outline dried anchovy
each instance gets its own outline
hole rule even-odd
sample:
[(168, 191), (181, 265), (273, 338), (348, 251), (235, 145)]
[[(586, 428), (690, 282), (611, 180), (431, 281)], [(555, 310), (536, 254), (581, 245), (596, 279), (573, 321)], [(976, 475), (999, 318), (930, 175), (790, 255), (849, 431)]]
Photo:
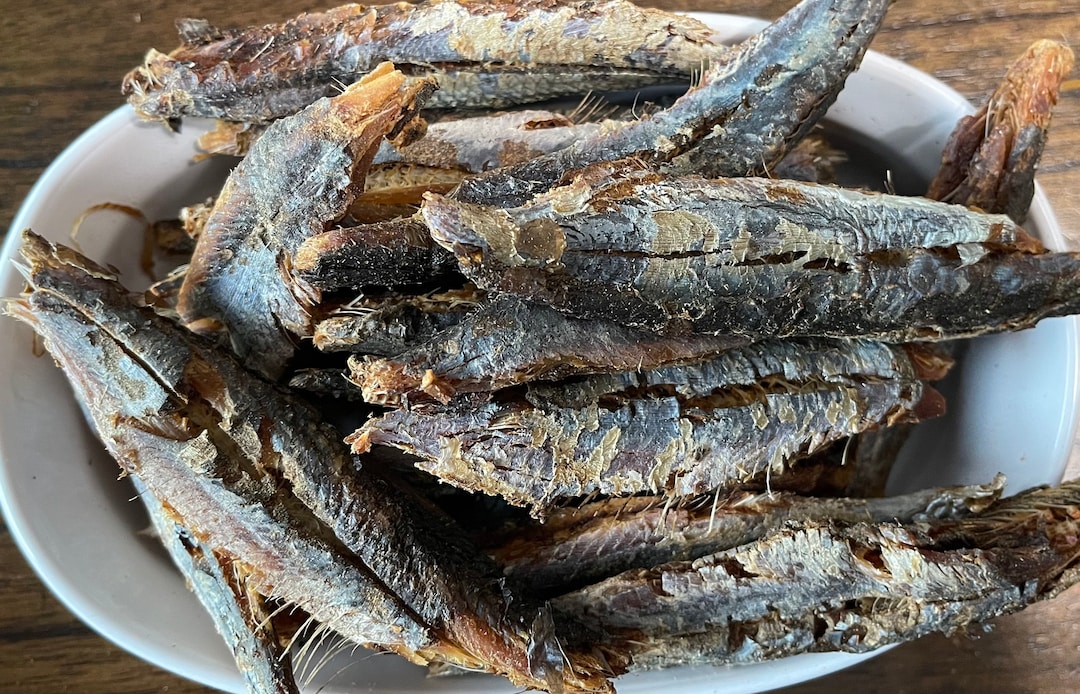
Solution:
[(1080, 255), (1045, 252), (1040, 244), (1005, 216), (980, 214), (955, 205), (792, 182), (750, 178), (707, 180), (690, 177), (674, 178), (641, 172), (619, 173), (600, 165), (523, 207), (508, 210), (460, 203), (448, 197), (429, 196), (421, 210), (434, 239), (456, 254), (463, 272), (482, 288), (542, 302), (579, 318), (613, 320), (629, 326), (674, 334), (692, 333), (738, 335), (752, 339), (794, 335), (856, 336), (895, 341), (956, 338), (1030, 326), (1042, 318), (1080, 311)]
[(304, 239), (321, 232), (345, 214), (379, 142), (423, 102), (424, 86), (405, 87), (405, 76), (385, 64), (335, 98), (317, 102), (298, 115), (274, 123), (229, 176), (205, 224), (181, 291), (178, 310), (188, 327), (202, 333), (227, 329), (234, 348), (251, 368), (272, 378), (280, 375), (294, 348), (287, 333), (310, 335), (308, 306), (317, 302), (318, 293), (294, 277), (288, 266), (290, 258)]
[(954, 518), (985, 509), (1000, 496), (1005, 480), (1000, 476), (993, 484), (927, 490), (893, 498), (877, 499), (807, 497), (784, 492), (738, 491), (671, 504), (663, 497), (616, 498), (553, 510), (544, 523), (507, 535), (496, 545), (485, 548), (503, 568), (507, 576), (532, 592), (547, 595), (561, 594), (632, 569), (646, 569), (675, 561), (686, 561), (753, 542), (791, 522), (889, 522), (908, 523), (926, 518)]
[(31, 324), (67, 373), (105, 445), (125, 470), (138, 476), (198, 537), (248, 568), (252, 589), (300, 607), (350, 640), (397, 652), (420, 664), (438, 660), (508, 676), (520, 686), (583, 688), (605, 688), (595, 663), (586, 656), (566, 663), (535, 660), (531, 620), (547, 618), (523, 605), (511, 606), (494, 569), (449, 521), (404, 488), (367, 469), (357, 469), (334, 428), (321, 422), (311, 406), (246, 371), (237, 360), (149, 310), (135, 305), (109, 271), (27, 232), (22, 245), (32, 291), (6, 307), (8, 313)]
[(545, 0), (477, 2), (434, 0), (413, 5), (402, 3), (375, 6), (347, 5), (323, 12), (303, 14), (283, 24), (222, 31), (199, 19), (179, 22), (181, 46), (167, 55), (151, 49), (142, 65), (124, 77), (123, 92), (144, 118), (173, 121), (185, 115), (262, 122), (288, 115), (356, 80), (382, 61), (394, 62), (410, 75), (437, 77), (440, 87), (430, 107), (491, 107), (542, 100), (585, 91), (628, 89), (673, 79), (686, 79), (701, 66), (724, 58), (727, 49), (711, 42), (709, 27), (691, 18), (637, 6), (625, 0), (561, 3)]
[(920, 522), (905, 526), (892, 524), (797, 523), (750, 544), (696, 560), (628, 572), (554, 600), (555, 610), (578, 616), (602, 633), (597, 647), (632, 657), (635, 670), (693, 663), (723, 664), (757, 662), (804, 652), (836, 651), (863, 652), (940, 631), (948, 634), (1021, 609), (1035, 601), (1050, 598), (1080, 579), (1076, 564), (1080, 554), (1080, 485), (1072, 481), (1059, 488), (1034, 490), (999, 502), (969, 519)]
[(963, 117), (953, 132), (944, 150), (941, 167), (928, 192), (930, 198), (981, 208), (988, 212), (1005, 213), (1018, 222), (1024, 222), (1034, 193), (1034, 174), (1045, 143), (1053, 109), (1057, 102), (1061, 84), (1073, 67), (1074, 57), (1070, 48), (1054, 41), (1042, 40), (1034, 43), (1010, 68), (1003, 81), (986, 103), (975, 115)]
[(298, 694), (291, 659), (280, 641), (264, 598), (248, 586), (246, 570), (198, 539), (195, 534), (169, 513), (155, 496), (133, 477), (156, 534), (190, 587), (213, 620), (216, 628), (228, 646), (251, 694)]
[(350, 379), (362, 389), (366, 402), (394, 405), (403, 401), (430, 398), (446, 402), (456, 393), (488, 392), (534, 380), (553, 380), (581, 374), (629, 371), (702, 360), (731, 348), (745, 345), (747, 340), (718, 336), (689, 336), (673, 338), (630, 329), (605, 320), (584, 321), (569, 317), (545, 306), (510, 297), (499, 297), (480, 307), (457, 324), (425, 341), (386, 359), (350, 358)]
[[(849, 55), (855, 62), (880, 25), (891, 0), (804, 0), (756, 36), (749, 38), (732, 51), (727, 61), (710, 65), (699, 86), (686, 93), (669, 108), (615, 130), (584, 138), (563, 149), (512, 167), (506, 167), (464, 180), (453, 196), (464, 202), (513, 207), (557, 185), (566, 174), (595, 163), (633, 157), (656, 163), (666, 162), (690, 150), (703, 138), (730, 122), (732, 130), (724, 136), (732, 141), (747, 135), (741, 131), (756, 133), (769, 130), (773, 125), (760, 119), (767, 117), (788, 136), (783, 124), (803, 122), (805, 107), (821, 95), (798, 88), (799, 79), (791, 80), (790, 66), (828, 62), (836, 54)], [(750, 110), (750, 104), (774, 104), (778, 107)]]
[(294, 371), (289, 377), (287, 386), (294, 391), (302, 391), (313, 395), (349, 401), (362, 401), (361, 395), (346, 379), (346, 374), (342, 368), (325, 367), (321, 368), (304, 368)]
[(311, 236), (299, 243), (292, 261), (292, 270), (298, 280), (320, 291), (377, 286), (395, 286), (428, 284), (458, 273), (454, 257), (433, 242), (424, 224), (416, 219), (399, 219), (387, 222), (335, 229)]
[(465, 288), (421, 295), (393, 295), (386, 297), (360, 299), (315, 325), (313, 344), (322, 351), (340, 351), (389, 356), (399, 354), (431, 339), (438, 333), (459, 324), (483, 297), (483, 293), (470, 286)]
[(904, 350), (877, 343), (821, 340), (769, 341), (730, 351), (702, 364), (586, 378), (576, 382), (530, 386), (521, 400), (508, 395), (483, 404), (464, 396), (445, 405), (427, 405), (392, 411), (365, 424), (347, 439), (359, 454), (377, 444), (394, 446), (421, 457), (416, 466), (458, 487), (500, 496), (539, 515), (557, 499), (599, 492), (604, 494), (667, 493), (686, 497), (747, 481), (765, 469), (780, 472), (788, 461), (870, 427), (941, 414), (941, 396), (919, 379), (918, 366)]

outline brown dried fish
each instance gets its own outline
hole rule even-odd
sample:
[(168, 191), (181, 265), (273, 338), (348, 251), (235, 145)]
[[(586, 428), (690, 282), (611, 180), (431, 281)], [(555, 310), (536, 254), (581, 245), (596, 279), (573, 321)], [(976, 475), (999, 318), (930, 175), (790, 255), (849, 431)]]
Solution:
[(138, 113), (145, 118), (174, 121), (186, 115), (263, 123), (298, 111), (319, 98), (335, 94), (341, 84), (351, 83), (383, 61), (394, 62), (410, 75), (437, 77), (440, 88), (429, 107), (496, 107), (591, 91), (629, 89), (667, 80), (686, 80), (695, 69), (724, 58), (727, 49), (711, 42), (709, 28), (693, 18), (636, 6), (625, 0), (558, 3), (547, 0), (469, 2), (462, 0), (432, 0), (416, 4), (346, 5), (325, 12), (304, 14), (282, 24), (222, 31), (201, 20), (182, 20), (178, 26), (182, 45), (167, 55), (151, 49), (142, 65), (125, 76), (123, 90)]
[(551, 511), (544, 523), (506, 534), (495, 544), (486, 548), (516, 585), (526, 585), (532, 594), (557, 595), (633, 569), (647, 569), (671, 562), (691, 560), (755, 541), (791, 522), (909, 523), (927, 518), (957, 518), (984, 509), (1000, 497), (1005, 478), (999, 477), (993, 484), (928, 490), (886, 499), (806, 497), (784, 492), (737, 490), (721, 495), (709, 495), (673, 504), (663, 497), (614, 498)]
[(505, 675), (521, 687), (605, 689), (599, 663), (569, 650), (557, 660), (543, 659), (548, 649), (562, 653), (557, 645), (539, 643), (531, 622), (551, 620), (505, 593), (495, 570), (450, 521), (405, 488), (366, 468), (357, 469), (334, 428), (322, 423), (312, 406), (248, 372), (236, 359), (134, 302), (109, 271), (27, 232), (22, 250), (29, 267), (30, 293), (6, 306), (6, 312), (32, 325), (69, 377), (103, 442), (125, 471), (135, 474), (204, 541), (247, 567), (254, 590), (300, 607), (324, 624), (357, 642), (396, 652), (417, 663), (440, 661)]
[(602, 164), (523, 207), (508, 210), (465, 204), (444, 196), (428, 196), (422, 211), (435, 240), (454, 252), (464, 273), (482, 288), (545, 303), (579, 318), (612, 320), (632, 327), (674, 334), (692, 333), (737, 335), (752, 339), (794, 335), (855, 336), (889, 340), (948, 339), (1031, 326), (1042, 318), (1080, 311), (1080, 254), (1050, 253), (1010, 219), (924, 199), (872, 194), (824, 186), (752, 178), (707, 180), (690, 177), (670, 178), (646, 172), (620, 172)]
[[(658, 164), (669, 161), (691, 149), (711, 133), (722, 143), (732, 145), (732, 167), (749, 157), (751, 170), (763, 161), (770, 164), (781, 158), (788, 145), (807, 131), (816, 118), (818, 101), (831, 98), (860, 59), (893, 0), (804, 0), (760, 33), (741, 43), (724, 63), (713, 62), (697, 87), (690, 90), (669, 108), (616, 129), (576, 141), (571, 146), (512, 167), (506, 167), (466, 179), (453, 194), (458, 201), (514, 207), (556, 186), (567, 174), (592, 164), (632, 157)], [(801, 67), (814, 66), (801, 74)]]
[(456, 393), (489, 392), (534, 380), (553, 380), (576, 375), (650, 369), (665, 365), (699, 361), (734, 347), (746, 345), (745, 340), (720, 336), (689, 336), (672, 338), (627, 328), (605, 320), (580, 321), (547, 307), (507, 296), (496, 298), (428, 340), (385, 359), (350, 358), (350, 379), (361, 389), (367, 402), (391, 405), (430, 398), (445, 402)]
[(1002, 83), (977, 113), (961, 119), (946, 145), (940, 169), (928, 192), (930, 198), (981, 208), (988, 212), (1007, 214), (1019, 223), (1025, 219), (1034, 194), (1034, 174), (1043, 150), (1052, 114), (1063, 81), (1073, 67), (1074, 57), (1072, 50), (1063, 44), (1046, 40), (1036, 42), (1011, 66)]
[(1080, 484), (1070, 481), (1059, 488), (1035, 490), (1001, 501), (969, 519), (918, 522), (910, 525), (821, 523), (794, 524), (755, 542), (690, 562), (677, 562), (649, 569), (631, 571), (554, 600), (555, 610), (579, 616), (602, 634), (597, 646), (632, 658), (635, 670), (701, 662), (717, 664), (756, 662), (811, 651), (864, 652), (938, 631), (948, 634), (1019, 610), (1036, 601), (1052, 597), (1079, 579), (1080, 541)]
[(918, 365), (904, 349), (862, 341), (789, 340), (764, 342), (728, 351), (706, 363), (587, 378), (574, 382), (529, 385), (523, 397), (505, 392), (488, 403), (464, 396), (445, 405), (426, 404), (387, 413), (368, 422), (347, 439), (359, 454), (374, 445), (390, 445), (422, 457), (417, 466), (456, 486), (495, 495), (542, 515), (556, 499), (599, 493), (617, 495), (646, 493), (688, 496), (747, 481), (762, 470), (782, 471), (787, 462), (836, 440), (874, 426), (935, 416), (943, 411), (940, 395), (921, 381)]
[(294, 276), (289, 266), (292, 255), (306, 238), (323, 232), (336, 220), (343, 216), (361, 187), (365, 171), (382, 138), (407, 120), (433, 85), (428, 82), (407, 87), (405, 76), (386, 63), (336, 97), (319, 101), (302, 112), (272, 125), (228, 178), (207, 220), (179, 296), (178, 311), (189, 328), (204, 333), (227, 329), (234, 348), (252, 370), (277, 378), (294, 349), (288, 333), (307, 336), (311, 331), (309, 306), (317, 302), (319, 293)]

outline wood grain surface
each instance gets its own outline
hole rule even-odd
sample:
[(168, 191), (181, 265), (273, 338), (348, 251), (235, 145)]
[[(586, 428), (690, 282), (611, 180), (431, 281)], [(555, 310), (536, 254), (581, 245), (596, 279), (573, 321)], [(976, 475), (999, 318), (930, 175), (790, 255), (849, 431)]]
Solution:
[[(208, 0), (107, 0), (85, 3), (62, 0), (5, 0), (0, 17), (0, 220), (0, 229), (6, 229), (30, 186), (54, 157), (85, 128), (122, 103), (119, 80), (150, 46), (169, 51), (176, 44), (173, 21), (179, 17), (205, 17), (222, 26), (269, 22), (325, 6), (302, 0), (212, 2)], [(993, 631), (977, 639), (933, 637), (899, 647), (857, 667), (786, 690), (790, 694), (824, 694), (838, 691), (877, 692), (1012, 694), (1018, 692), (1072, 693), (1080, 690), (1080, 586), (1053, 601), (998, 621)], [(6, 526), (0, 526), (0, 692), (24, 694), (75, 692), (84, 694), (193, 693), (211, 691), (149, 665), (107, 642), (68, 613), (38, 580), (18, 551)], [(1050, 37), (1080, 45), (1080, 0), (906, 0), (896, 3), (873, 47), (938, 77), (975, 102), (987, 97), (1011, 60), (1035, 38)], [(1080, 75), (1074, 75), (1059, 106), (1039, 177), (1067, 234), (1080, 238)], [(793, 0), (656, 0), (653, 4), (669, 9), (720, 11), (773, 18), (791, 6)], [(1075, 454), (1069, 476), (1080, 475)]]

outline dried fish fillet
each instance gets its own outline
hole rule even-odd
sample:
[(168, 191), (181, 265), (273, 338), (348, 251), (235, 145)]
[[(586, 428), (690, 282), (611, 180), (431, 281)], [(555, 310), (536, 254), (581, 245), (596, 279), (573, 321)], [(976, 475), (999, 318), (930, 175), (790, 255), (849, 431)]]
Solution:
[(1025, 219), (1034, 194), (1034, 175), (1045, 143), (1053, 109), (1057, 102), (1061, 85), (1075, 63), (1072, 50), (1063, 44), (1047, 40), (1034, 42), (1010, 68), (1003, 81), (986, 103), (976, 114), (962, 118), (946, 144), (941, 167), (928, 192), (931, 198), (980, 208), (988, 212), (1007, 214), (1019, 223)]
[[(708, 135), (732, 124), (725, 136), (733, 141), (776, 126), (782, 137), (793, 136), (783, 124), (802, 123), (807, 102), (820, 96), (794, 88), (800, 80), (790, 71), (799, 64), (829, 64), (832, 57), (845, 55), (855, 63), (877, 30), (892, 0), (803, 0), (774, 23), (735, 48), (725, 62), (711, 64), (697, 87), (689, 91), (669, 108), (615, 130), (579, 140), (571, 146), (512, 167), (506, 167), (465, 179), (453, 195), (464, 202), (511, 207), (521, 205), (531, 198), (556, 186), (567, 174), (595, 163), (632, 157), (655, 163), (666, 162), (688, 151)], [(778, 105), (749, 112), (750, 104), (774, 104)]]
[(544, 596), (564, 593), (632, 569), (647, 569), (674, 561), (688, 561), (755, 541), (791, 522), (906, 523), (924, 519), (962, 517), (985, 508), (999, 498), (1005, 481), (999, 477), (993, 484), (928, 490), (893, 498), (877, 499), (806, 497), (789, 493), (738, 490), (672, 504), (664, 497), (615, 498), (552, 511), (544, 523), (509, 534), (498, 544), (487, 548), (509, 578)]
[(919, 379), (919, 371), (906, 351), (878, 343), (820, 340), (769, 341), (730, 351), (702, 364), (586, 378), (575, 382), (529, 386), (523, 398), (509, 395), (478, 404), (475, 398), (461, 397), (445, 405), (430, 404), (392, 411), (370, 421), (347, 439), (359, 454), (374, 445), (391, 445), (421, 457), (416, 466), (457, 487), (499, 496), (540, 516), (557, 499), (597, 493), (616, 495), (645, 493), (689, 496), (747, 481), (761, 471), (782, 471), (789, 460), (814, 451), (835, 440), (875, 426), (941, 414), (941, 396)]
[(969, 519), (919, 522), (911, 525), (819, 523), (794, 524), (752, 543), (690, 562), (677, 562), (649, 569), (631, 571), (554, 600), (556, 610), (580, 616), (603, 634), (598, 646), (632, 657), (635, 670), (693, 663), (754, 663), (804, 652), (834, 651), (863, 652), (936, 632), (951, 633), (1021, 609), (1034, 602), (1054, 596), (1080, 578), (1075, 566), (1080, 558), (1080, 486), (1073, 481), (1055, 489), (1039, 489), (999, 502)]
[(605, 320), (582, 321), (564, 315), (548, 307), (507, 296), (496, 298), (429, 340), (385, 359), (350, 358), (350, 379), (362, 389), (365, 401), (389, 405), (399, 404), (404, 399), (414, 400), (432, 398), (445, 402), (456, 393), (488, 392), (534, 380), (553, 380), (581, 374), (620, 372), (702, 360), (731, 348), (746, 345), (745, 340), (720, 336), (691, 336), (672, 338), (630, 329)]
[(454, 252), (464, 273), (482, 288), (545, 303), (579, 318), (612, 320), (633, 327), (672, 334), (728, 334), (753, 339), (793, 335), (853, 336), (887, 340), (948, 339), (1028, 327), (1042, 318), (1080, 311), (1080, 255), (1050, 252), (1008, 218), (923, 199), (874, 194), (794, 182), (752, 178), (707, 180), (691, 177), (670, 178), (646, 172), (615, 173), (608, 166), (598, 166), (527, 205), (509, 210), (465, 204), (443, 196), (427, 196), (422, 212), (436, 241)]
[(419, 502), (407, 489), (355, 464), (333, 429), (306, 403), (249, 373), (233, 358), (130, 300), (111, 272), (27, 232), (22, 251), (29, 265), (30, 293), (7, 307), (8, 313), (33, 325), (68, 375), (104, 443), (124, 469), (137, 476), (203, 540), (248, 568), (254, 590), (298, 606), (350, 640), (399, 653), (417, 663), (440, 661), (505, 675), (522, 687), (605, 688), (604, 681), (589, 658), (549, 661), (535, 658), (531, 621), (548, 617), (521, 604), (512, 608), (494, 570), (445, 517)]
[(248, 586), (245, 569), (202, 542), (164, 507), (158, 499), (133, 477), (156, 533), (189, 586), (214, 621), (215, 627), (225, 640), (246, 683), (250, 694), (298, 694), (299, 690), (294, 678), (291, 660), (277, 634), (264, 598)]
[(272, 125), (228, 178), (206, 222), (180, 293), (178, 311), (188, 327), (201, 333), (226, 329), (235, 350), (253, 370), (274, 378), (280, 375), (294, 348), (289, 334), (310, 335), (309, 306), (317, 301), (318, 292), (296, 278), (289, 267), (292, 255), (306, 238), (323, 232), (344, 214), (361, 187), (365, 171), (381, 139), (410, 116), (432, 84), (405, 86), (405, 76), (385, 63), (335, 98), (319, 101), (297, 115)]
[(324, 12), (303, 14), (283, 24), (222, 31), (199, 19), (179, 22), (181, 46), (167, 55), (151, 49), (142, 65), (125, 76), (122, 91), (143, 118), (174, 121), (186, 115), (262, 123), (294, 113), (320, 98), (335, 94), (340, 84), (349, 84), (384, 61), (394, 62), (410, 75), (437, 77), (440, 88), (430, 107), (496, 107), (591, 91), (629, 89), (665, 81), (686, 80), (694, 70), (725, 57), (726, 49), (710, 41), (711, 30), (696, 19), (640, 7), (624, 0), (557, 3), (546, 0), (471, 2), (460, 0), (431, 0), (416, 4), (346, 5)]

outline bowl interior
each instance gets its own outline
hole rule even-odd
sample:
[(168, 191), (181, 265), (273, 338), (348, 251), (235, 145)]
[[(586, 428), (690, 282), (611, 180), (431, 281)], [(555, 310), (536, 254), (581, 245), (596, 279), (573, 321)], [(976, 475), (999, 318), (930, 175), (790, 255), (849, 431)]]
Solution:
[[(117, 481), (117, 467), (89, 432), (64, 378), (48, 357), (34, 356), (32, 332), (13, 321), (0, 319), (0, 504), (14, 537), (40, 576), (74, 613), (116, 644), (166, 669), (222, 690), (244, 691), (230, 657), (201, 608), (154, 539), (139, 533), (147, 523), (130, 484)], [(968, 346), (960, 367), (945, 387), (951, 410), (944, 419), (920, 426), (889, 483), (894, 493), (942, 484), (986, 482), (1001, 470), (1009, 476), (1009, 492), (1062, 478), (1076, 421), (1077, 325), (1073, 319), (1053, 319), (1028, 332), (978, 339)], [(66, 241), (78, 215), (102, 201), (131, 205), (151, 219), (172, 217), (179, 207), (211, 196), (227, 173), (228, 160), (192, 163), (193, 141), (207, 125), (188, 122), (180, 135), (138, 122), (125, 106), (98, 123), (58, 158), (30, 193), (0, 253), (0, 296), (15, 296), (23, 284), (13, 267), (19, 231), (28, 227), (56, 241)], [(882, 155), (927, 181), (934, 173), (943, 143), (956, 120), (971, 108), (959, 95), (929, 77), (881, 55), (870, 53), (829, 114), (831, 122), (877, 144)], [(619, 682), (620, 692), (644, 692), (677, 686), (684, 692), (751, 692), (786, 685), (835, 671), (867, 656), (828, 654), (796, 657), (773, 663), (732, 668), (684, 668), (627, 677)], [(312, 674), (311, 688), (326, 692), (515, 691), (510, 685), (491, 677), (472, 676), (427, 680), (424, 671), (394, 658), (346, 648)], [(90, 257), (118, 266), (131, 286), (147, 284), (136, 264), (143, 226), (136, 220), (108, 211), (92, 214), (79, 229), (78, 242)], [(1028, 227), (1053, 248), (1065, 243), (1042, 193), (1036, 197)], [(724, 40), (737, 40), (762, 26), (757, 20), (699, 12)]]

